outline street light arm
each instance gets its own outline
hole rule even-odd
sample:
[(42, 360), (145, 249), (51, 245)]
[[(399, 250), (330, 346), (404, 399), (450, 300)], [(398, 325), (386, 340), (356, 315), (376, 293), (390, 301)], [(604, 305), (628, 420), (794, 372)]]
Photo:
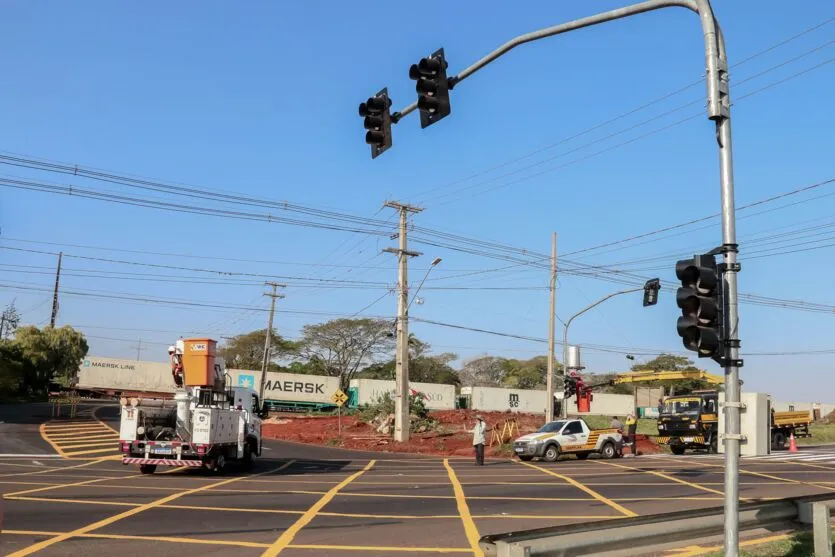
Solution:
[(406, 309), (407, 314), (412, 304), (415, 300), (423, 285), (426, 280), (434, 267), (440, 262), (440, 257), (431, 264), (413, 295)]
[(645, 287), (641, 287), (633, 288), (620, 291), (609, 294), (571, 316), (568, 320), (565, 325), (565, 329), (567, 330), (573, 320), (577, 317), (599, 305), (609, 299), (616, 296), (625, 294), (644, 290)]

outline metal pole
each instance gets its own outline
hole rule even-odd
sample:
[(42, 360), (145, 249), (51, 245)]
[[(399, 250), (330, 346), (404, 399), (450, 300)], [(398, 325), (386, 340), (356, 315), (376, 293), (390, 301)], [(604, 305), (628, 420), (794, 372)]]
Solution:
[[(553, 421), (554, 417), (554, 387), (553, 378), (555, 363), (555, 326), (556, 304), (556, 251), (557, 235), (555, 231), (552, 235), (551, 269), (550, 286), (550, 303), (549, 326), (549, 340), (546, 384), (547, 394), (547, 399), (545, 419), (546, 423)], [(565, 360), (562, 365), (565, 366)]]
[(277, 298), (283, 298), (283, 295), (277, 294), (277, 288), (283, 285), (273, 282), (267, 282), (266, 284), (272, 288), (272, 293), (264, 293), (271, 298), (271, 305), (265, 337), (265, 344), (262, 363), (262, 369), (258, 393), (262, 405), (265, 409), (265, 401), (264, 394), (269, 361), (270, 361), (271, 335), (273, 327), (275, 304)]
[(58, 298), (59, 286), (62, 262), (62, 252), (59, 253), (57, 268), (54, 289), (52, 309), (50, 323), (50, 327), (54, 328), (56, 322), (59, 304), (58, 303)]
[[(563, 382), (567, 376), (568, 342), (568, 330), (573, 320), (581, 315), (613, 297), (620, 295), (639, 291), (643, 291), (645, 287), (638, 287), (619, 291), (609, 294), (600, 299), (571, 316), (566, 322), (564, 326), (563, 343)], [(563, 401), (562, 410), (562, 417), (567, 417), (567, 401)]]

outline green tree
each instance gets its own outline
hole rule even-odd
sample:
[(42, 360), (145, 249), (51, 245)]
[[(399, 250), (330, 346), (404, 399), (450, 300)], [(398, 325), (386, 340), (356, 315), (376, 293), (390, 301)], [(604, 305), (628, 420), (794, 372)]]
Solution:
[[(632, 366), (632, 371), (679, 371), (700, 370), (694, 364), (694, 362), (686, 357), (669, 354), (662, 354), (649, 361)], [(713, 387), (708, 383), (700, 380), (676, 380), (672, 381), (660, 381), (647, 383), (646, 386), (655, 387), (663, 387), (668, 395), (677, 394), (686, 394), (695, 390), (708, 389)]]
[(18, 394), (25, 395), (31, 394), (28, 383), (36, 378), (36, 371), (31, 361), (25, 357), (21, 348), (15, 342), (0, 340), (0, 402), (6, 397), (13, 397)]
[(363, 368), (378, 362), (385, 356), (390, 356), (394, 348), (394, 341), (391, 322), (387, 320), (365, 318), (359, 319), (350, 319), (342, 318), (323, 323), (304, 326), (300, 343), (300, 352), (312, 366), (330, 376), (339, 377), (343, 389), (347, 388), (351, 379)]
[[(547, 379), (548, 360), (547, 356), (536, 356), (528, 360), (524, 360), (510, 359), (505, 361), (506, 370), (505, 375), (502, 381), (503, 386), (520, 389), (537, 389), (542, 388), (546, 385)], [(555, 374), (560, 374), (562, 367), (558, 362), (555, 362)]]
[[(409, 334), (409, 379), (413, 382), (435, 383), (459, 385), (460, 379), (456, 370), (449, 365), (458, 358), (457, 354), (451, 353), (444, 353), (436, 355), (431, 355), (431, 345), (417, 338), (414, 334)], [(361, 378), (385, 380), (394, 380), (396, 375), (396, 359), (391, 359), (386, 361), (373, 363), (358, 373), (356, 377)]]
[(29, 376), (25, 379), (27, 389), (32, 393), (45, 394), (51, 380), (65, 387), (69, 387), (74, 384), (80, 364), (87, 354), (89, 347), (83, 334), (69, 326), (58, 328), (46, 327), (42, 329), (31, 326), (16, 329), (14, 344), (21, 352), (22, 357), (31, 364)]
[(474, 386), (501, 387), (508, 370), (505, 358), (490, 356), (483, 356), (465, 362), (459, 374), (462, 386)]
[[(233, 369), (256, 370), (262, 370), (264, 350), (266, 339), (266, 329), (261, 329), (233, 337), (227, 340), (220, 350), (227, 367)], [(278, 371), (282, 369), (278, 362), (285, 360), (289, 357), (297, 354), (299, 350), (298, 343), (285, 339), (273, 330), (271, 337), (271, 356), (269, 370)]]
[(15, 301), (12, 301), (3, 311), (0, 315), (0, 340), (6, 339), (10, 337), (18, 327), (20, 319), (20, 315), (15, 306)]

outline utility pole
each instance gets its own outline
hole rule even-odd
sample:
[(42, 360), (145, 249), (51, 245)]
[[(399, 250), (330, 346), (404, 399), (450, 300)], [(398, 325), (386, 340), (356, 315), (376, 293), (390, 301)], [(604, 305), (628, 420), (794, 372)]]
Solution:
[[(554, 420), (554, 378), (555, 356), (555, 327), (556, 305), (556, 288), (557, 258), (556, 254), (557, 236), (556, 232), (552, 232), (552, 239), (551, 267), (550, 286), (550, 303), (549, 326), (549, 340), (547, 370), (547, 400), (545, 421), (547, 423)], [(565, 362), (563, 362), (563, 369), (565, 369)], [(563, 405), (565, 404), (565, 400), (563, 400)]]
[(260, 380), (259, 392), (259, 398), (263, 409), (265, 406), (264, 393), (268, 368), (268, 364), (270, 360), (271, 336), (273, 325), (276, 298), (284, 298), (284, 295), (276, 293), (279, 287), (284, 288), (285, 285), (273, 282), (266, 282), (265, 285), (270, 286), (272, 291), (263, 294), (271, 298), (271, 306), (268, 321), (262, 365), (262, 372)]
[(396, 325), (396, 378), (395, 401), (395, 423), (394, 440), (400, 442), (409, 441), (410, 431), (409, 383), (408, 318), (409, 301), (408, 296), (408, 258), (423, 255), (419, 252), (407, 250), (407, 226), (409, 213), (420, 213), (421, 208), (403, 204), (393, 201), (388, 201), (383, 205), (398, 210), (400, 215), (399, 240), (399, 248), (386, 248), (382, 251), (397, 254), (399, 263), (398, 282), (399, 293), (398, 298), (398, 315)]
[(58, 297), (59, 285), (62, 261), (62, 252), (59, 253), (57, 268), (54, 289), (52, 309), (50, 323), (50, 327), (54, 328), (55, 326), (58, 310)]

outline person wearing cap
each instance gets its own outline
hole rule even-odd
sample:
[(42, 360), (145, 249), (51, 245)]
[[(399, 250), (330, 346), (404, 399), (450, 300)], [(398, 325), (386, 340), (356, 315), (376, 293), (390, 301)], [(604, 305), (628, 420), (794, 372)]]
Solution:
[(632, 457), (637, 455), (637, 420), (634, 414), (630, 413), (627, 417), (626, 421), (626, 425), (628, 436), (628, 442), (630, 445)]
[(475, 451), (476, 466), (484, 466), (484, 456), (485, 434), (489, 430), (481, 415), (476, 415), (476, 423), (474, 427), (471, 431), (473, 434), (473, 444)]

